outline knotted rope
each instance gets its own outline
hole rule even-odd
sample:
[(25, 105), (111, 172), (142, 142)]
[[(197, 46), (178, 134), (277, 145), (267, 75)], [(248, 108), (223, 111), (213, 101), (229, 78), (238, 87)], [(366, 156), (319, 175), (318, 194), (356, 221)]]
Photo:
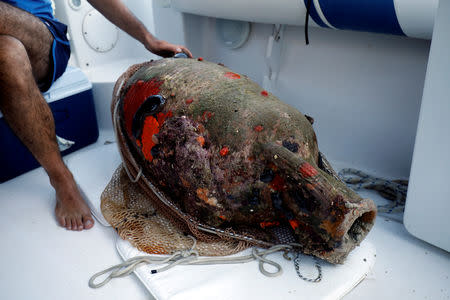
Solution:
[(408, 184), (408, 180), (390, 180), (369, 175), (359, 170), (349, 168), (340, 170), (339, 177), (354, 190), (368, 189), (375, 190), (386, 199), (394, 201), (392, 204), (383, 205), (378, 207), (378, 211), (387, 213), (403, 211), (405, 206)]
[[(259, 262), (259, 269), (262, 274), (269, 277), (275, 277), (281, 275), (283, 271), (281, 265), (265, 257), (270, 254), (281, 251), (284, 252), (283, 257), (288, 260), (292, 260), (287, 254), (295, 248), (301, 246), (298, 244), (288, 244), (276, 245), (264, 250), (257, 250), (254, 246), (250, 255), (246, 255), (234, 257), (199, 257), (198, 251), (195, 249), (197, 241), (194, 237), (189, 236), (193, 241), (193, 245), (189, 250), (177, 251), (168, 257), (148, 256), (138, 256), (131, 258), (120, 264), (108, 268), (93, 275), (89, 281), (89, 287), (94, 288), (98, 288), (103, 286), (108, 283), (111, 279), (128, 276), (140, 266), (149, 264), (162, 265), (166, 265), (158, 269), (152, 269), (151, 274), (161, 273), (170, 269), (178, 265), (201, 265), (224, 264), (232, 264), (245, 263), (256, 260)], [(272, 272), (267, 271), (263, 264), (269, 264), (275, 267), (276, 271)], [(95, 284), (96, 279), (104, 274), (108, 274), (104, 280)], [(320, 274), (321, 273), (320, 266), (316, 265)]]

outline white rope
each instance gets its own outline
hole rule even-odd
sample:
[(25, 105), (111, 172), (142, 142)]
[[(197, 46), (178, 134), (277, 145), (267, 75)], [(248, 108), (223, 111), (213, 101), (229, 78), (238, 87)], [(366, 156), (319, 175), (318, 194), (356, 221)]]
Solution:
[[(246, 255), (235, 257), (199, 257), (198, 251), (195, 250), (196, 244), (196, 238), (189, 236), (193, 241), (193, 246), (188, 250), (175, 252), (170, 257), (146, 256), (138, 256), (131, 258), (120, 264), (111, 267), (97, 273), (92, 276), (89, 281), (89, 287), (94, 288), (98, 288), (103, 286), (108, 283), (111, 279), (128, 276), (140, 266), (149, 264), (160, 265), (166, 265), (158, 269), (152, 269), (151, 274), (161, 273), (170, 269), (178, 265), (201, 265), (224, 264), (234, 264), (245, 263), (256, 260), (259, 262), (259, 269), (262, 274), (269, 277), (275, 277), (281, 275), (283, 271), (281, 265), (265, 257), (270, 254), (281, 251), (286, 252), (293, 250), (293, 248), (299, 246), (298, 244), (293, 244), (275, 245), (268, 249), (260, 251), (254, 247), (250, 255)], [(275, 267), (276, 271), (270, 272), (265, 269), (264, 264), (269, 264)], [(95, 283), (98, 277), (108, 274), (102, 282)]]
[(133, 178), (125, 163), (123, 162), (122, 161), (122, 165), (126, 172), (131, 182), (134, 183), (138, 182), (138, 180), (139, 180), (141, 176), (143, 171), (141, 166), (139, 169), (139, 171), (137, 175), (136, 174), (136, 178)]
[(316, 11), (321, 20), (330, 28), (334, 29), (338, 29), (332, 25), (327, 19), (321, 8), (319, 0), (313, 0), (314, 5), (316, 9)]

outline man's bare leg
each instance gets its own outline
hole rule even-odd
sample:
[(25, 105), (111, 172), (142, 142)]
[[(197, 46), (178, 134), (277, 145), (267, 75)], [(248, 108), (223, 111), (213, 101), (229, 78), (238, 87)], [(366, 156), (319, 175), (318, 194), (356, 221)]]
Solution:
[(53, 38), (44, 24), (37, 18), (4, 2), (0, 2), (0, 107), (5, 119), (15, 133), (29, 149), (48, 174), (50, 181), (56, 192), (57, 200), (55, 211), (56, 217), (60, 225), (70, 230), (90, 229), (95, 224), (89, 208), (80, 194), (72, 175), (65, 165), (60, 155), (56, 140), (53, 116), (45, 100), (36, 85), (47, 77), (51, 67), (50, 56), (50, 51)]

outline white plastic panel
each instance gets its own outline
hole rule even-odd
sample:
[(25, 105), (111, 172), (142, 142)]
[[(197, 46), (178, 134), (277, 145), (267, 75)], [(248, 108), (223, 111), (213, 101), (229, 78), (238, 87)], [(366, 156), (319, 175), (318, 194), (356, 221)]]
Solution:
[(450, 44), (450, 0), (441, 0), (437, 15), (431, 47), (418, 126), (413, 158), (404, 222), (406, 227), (410, 233), (426, 241), (444, 249), (450, 252), (450, 219), (448, 215), (450, 211), (450, 161), (449, 157), (450, 151), (450, 87), (449, 83), (450, 73), (450, 58), (449, 54)]
[[(68, 26), (68, 31), (70, 38), (72, 60), (75, 60), (79, 67), (86, 71), (101, 67), (110, 63), (133, 58), (135, 63), (155, 58), (156, 56), (150, 53), (141, 43), (134, 39), (122, 30), (116, 31), (114, 26), (97, 13), (89, 17), (89, 15), (95, 9), (85, 0), (81, 0), (80, 5), (75, 8), (73, 3), (69, 0), (55, 0), (56, 8), (56, 17)], [(154, 32), (152, 1), (128, 0), (123, 1), (132, 12), (142, 21), (149, 31)], [(92, 39), (83, 34), (88, 24), (88, 35), (93, 35)], [(97, 78), (90, 78), (93, 82), (101, 79), (101, 75)], [(94, 28), (99, 25), (102, 28)]]
[(98, 52), (107, 52), (114, 48), (117, 43), (119, 32), (118, 28), (115, 26), (96, 10), (91, 10), (84, 16), (82, 28), (83, 36), (87, 44), (94, 50)]
[(47, 102), (51, 102), (65, 98), (69, 96), (77, 94), (92, 88), (92, 85), (87, 76), (81, 69), (70, 66), (68, 66), (62, 76), (56, 80), (50, 89), (46, 92), (43, 95)]
[[(305, 21), (306, 9), (303, 0), (248, 0), (244, 1), (240, 0), (231, 0), (227, 1), (217, 0), (171, 0), (172, 7), (183, 12), (212, 17), (245, 21), (259, 23), (294, 25), (304, 25)], [(310, 24), (315, 25), (314, 21), (310, 17)]]
[(431, 39), (436, 12), (439, 0), (396, 0), (394, 1), (397, 17), (400, 25), (403, 31), (407, 36), (427, 39)]
[[(172, 6), (180, 11), (199, 15), (212, 17), (247, 21), (251, 22), (260, 23), (294, 25), (304, 25), (306, 12), (306, 8), (303, 0), (249, 0), (245, 1), (233, 0), (229, 1), (215, 0), (172, 0)], [(438, 0), (393, 0), (397, 16), (401, 27), (405, 34), (410, 37), (430, 39), (432, 34), (435, 14), (438, 2)], [(335, 28), (327, 20), (326, 16), (322, 12), (319, 0), (313, 0), (313, 3), (322, 21), (327, 24), (329, 28)], [(317, 26), (314, 21), (310, 18), (311, 25)]]

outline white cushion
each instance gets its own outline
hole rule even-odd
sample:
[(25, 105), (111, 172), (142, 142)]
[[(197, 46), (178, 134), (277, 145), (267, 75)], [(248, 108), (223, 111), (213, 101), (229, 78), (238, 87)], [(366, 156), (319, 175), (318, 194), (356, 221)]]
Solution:
[[(267, 277), (260, 273), (257, 261), (242, 264), (226, 265), (200, 265), (194, 266), (180, 265), (161, 273), (151, 274), (151, 270), (162, 266), (153, 266), (148, 265), (139, 267), (135, 272), (137, 276), (156, 299), (176, 299), (183, 300), (187, 299), (206, 300), (214, 299), (219, 300), (231, 299), (235, 300), (262, 299), (331, 299), (340, 299), (358, 285), (371, 271), (375, 262), (375, 247), (367, 239), (350, 254), (344, 265), (334, 265), (321, 261), (323, 278), (320, 283), (311, 283), (300, 279), (296, 273), (293, 262), (285, 260), (281, 253), (270, 254), (267, 258), (275, 261), (283, 267), (283, 274), (277, 277)], [(116, 244), (116, 248), (124, 260), (136, 256), (149, 255), (134, 248), (129, 242), (118, 238)], [(312, 258), (301, 255), (300, 269), (303, 275), (313, 279), (318, 275)], [(251, 253), (249, 249), (236, 255), (247, 255)], [(267, 265), (267, 271), (274, 271)]]

